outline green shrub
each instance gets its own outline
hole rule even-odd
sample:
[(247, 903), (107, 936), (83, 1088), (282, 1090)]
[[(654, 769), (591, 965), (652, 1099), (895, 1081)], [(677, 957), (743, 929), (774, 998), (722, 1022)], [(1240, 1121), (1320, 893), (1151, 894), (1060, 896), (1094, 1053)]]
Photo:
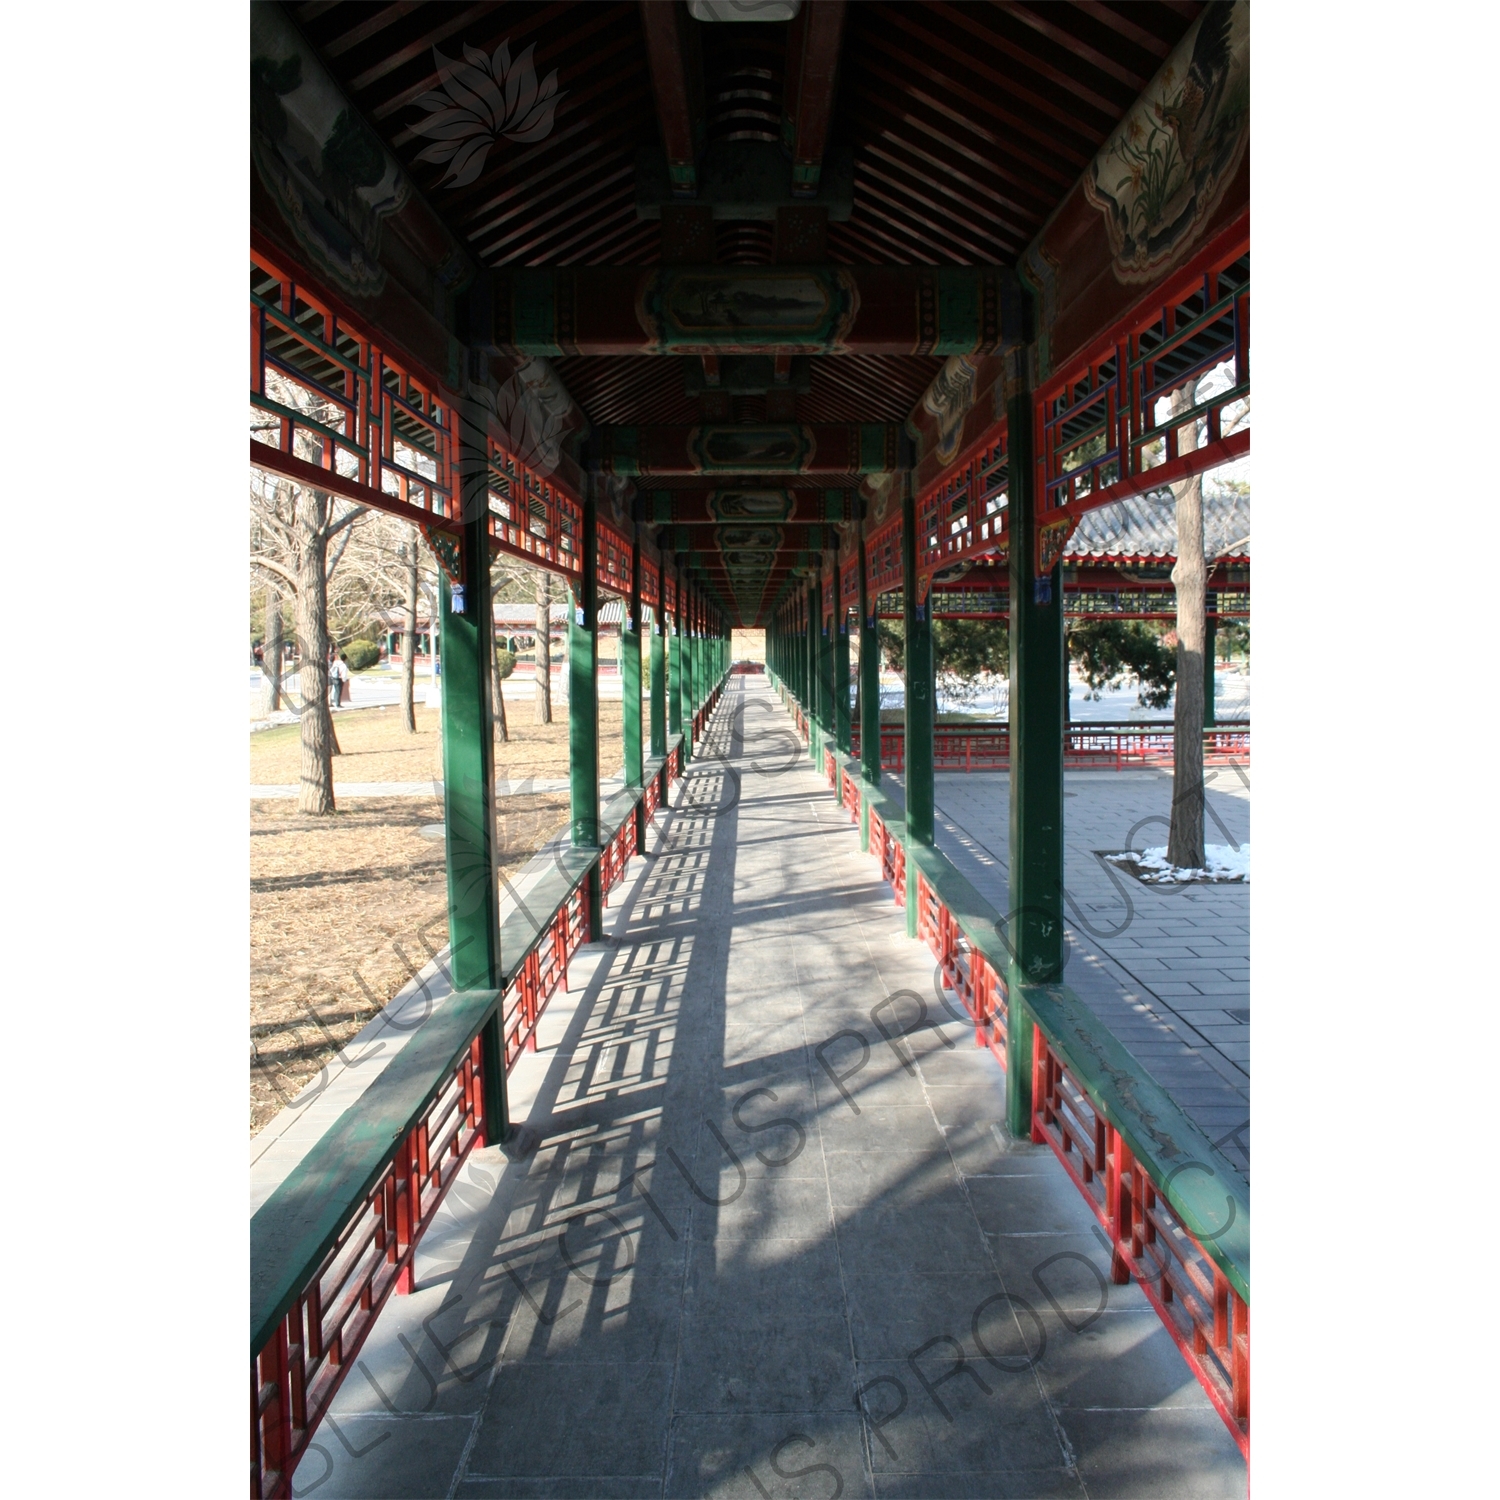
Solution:
[(342, 653), (347, 664), (351, 671), (362, 671), (376, 665), (380, 659), (380, 649), (376, 643), (365, 640), (353, 640), (344, 647)]
[(495, 663), (499, 678), (503, 681), (513, 674), (518, 657), (514, 651), (497, 646), (494, 653)]

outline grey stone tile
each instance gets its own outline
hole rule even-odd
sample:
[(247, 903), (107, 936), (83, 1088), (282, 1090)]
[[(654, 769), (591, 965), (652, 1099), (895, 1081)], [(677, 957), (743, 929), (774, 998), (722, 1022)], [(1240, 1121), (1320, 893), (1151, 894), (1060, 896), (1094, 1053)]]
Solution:
[(1090, 1208), (1054, 1158), (1034, 1175), (1018, 1175), (985, 1179), (970, 1179), (965, 1183), (978, 1221), (987, 1236), (1016, 1234), (1067, 1233), (1087, 1233), (1096, 1220)]
[(292, 1489), (294, 1500), (314, 1494), (339, 1500), (419, 1500), (446, 1495), (473, 1427), (473, 1418), (466, 1416), (360, 1416), (326, 1419), (298, 1465)]
[[(889, 1149), (901, 1151), (921, 1150), (939, 1152), (943, 1151), (943, 1139), (938, 1126), (925, 1102), (909, 1106), (890, 1106), (861, 1103), (856, 1093), (854, 1100), (860, 1111), (857, 1116), (847, 1107), (830, 1107), (818, 1118), (819, 1130), (824, 1151), (831, 1154)], [(844, 1085), (854, 1095), (852, 1080)]]
[(1081, 1481), (1073, 1469), (1059, 1469), (940, 1474), (876, 1474), (874, 1494), (882, 1500), (1066, 1500), (1087, 1495)]
[(720, 1283), (752, 1288), (789, 1279), (835, 1284), (839, 1277), (839, 1256), (834, 1236), (825, 1234), (809, 1239), (736, 1239), (722, 1235), (711, 1241), (693, 1241), (688, 1248), (687, 1272), (688, 1284), (701, 1290)]
[(916, 1209), (937, 1199), (959, 1203), (959, 1175), (947, 1151), (941, 1147), (934, 1150), (897, 1152), (884, 1150), (827, 1154), (825, 1159), (831, 1200), (836, 1208), (879, 1204), (888, 1209)]
[(738, 1178), (726, 1170), (707, 1191), (721, 1200), (717, 1205), (695, 1200), (692, 1211), (693, 1233), (697, 1239), (721, 1234), (736, 1239), (792, 1238), (804, 1239), (832, 1233), (828, 1188), (823, 1176), (792, 1176), (771, 1170)]
[(1051, 1338), (1053, 1325), (1045, 1320), (1049, 1312), (1065, 1327), (1081, 1326), (1106, 1311), (1151, 1311), (1150, 1304), (1138, 1283), (1132, 1280), (1116, 1284), (1111, 1275), (1112, 1254), (1101, 1229), (1080, 1234), (996, 1236), (989, 1241), (992, 1254), (1007, 1291), (1036, 1310), (1043, 1323), (1039, 1334), (1033, 1326), (1024, 1330), (1027, 1337)]
[(849, 1497), (871, 1494), (863, 1450), (860, 1419), (857, 1415), (819, 1412), (790, 1414), (722, 1413), (682, 1415), (673, 1422), (671, 1456), (664, 1492), (669, 1497), (711, 1497), (715, 1500), (756, 1500), (769, 1494), (773, 1500), (823, 1500), (836, 1490)]
[(1091, 1496), (1103, 1500), (1157, 1500), (1243, 1500), (1247, 1493), (1246, 1465), (1222, 1420), (1211, 1407), (1127, 1411), (1064, 1410), (1058, 1415), (1077, 1456), (1077, 1467)]
[(1153, 1309), (1107, 1309), (1096, 1314), (1048, 1308), (1042, 1314), (1048, 1326), (1048, 1342), (1036, 1364), (1047, 1396), (1057, 1410), (1138, 1409), (1144, 1407), (1214, 1410), (1204, 1390)]
[(984, 1323), (997, 1296), (1003, 1299), (1004, 1290), (995, 1270), (978, 1273), (913, 1273), (901, 1278), (849, 1274), (844, 1281), (855, 1352), (859, 1360), (904, 1359), (936, 1337), (946, 1335), (959, 1341), (966, 1349), (975, 1349), (972, 1329), (976, 1315)]
[(775, 1276), (750, 1284), (739, 1278), (693, 1286), (685, 1302), (674, 1409), (678, 1412), (846, 1412), (852, 1397), (852, 1360), (841, 1292), (836, 1278)]
[(659, 1473), (647, 1476), (593, 1476), (571, 1475), (542, 1478), (514, 1477), (472, 1478), (461, 1481), (454, 1494), (464, 1500), (655, 1500), (662, 1493), (662, 1481)]
[(526, 1283), (524, 1292), (513, 1284), (506, 1289), (506, 1300), (515, 1299), (504, 1349), (504, 1361), (544, 1359), (550, 1363), (649, 1363), (674, 1357), (684, 1282), (680, 1274), (595, 1273), (589, 1268), (582, 1275), (567, 1270), (543, 1283)]
[(982, 1274), (991, 1265), (972, 1211), (960, 1197), (925, 1203), (918, 1209), (886, 1209), (884, 1205), (836, 1208), (839, 1249), (847, 1275), (900, 1276), (920, 1272)]
[(1022, 1361), (1018, 1370), (997, 1369), (968, 1346), (939, 1342), (899, 1360), (859, 1361), (859, 1400), (871, 1433), (870, 1450), (875, 1474), (970, 1474), (1061, 1469), (1068, 1463), (1060, 1432), (1038, 1387), (1034, 1372)]
[(477, 1476), (527, 1477), (642, 1475), (656, 1470), (662, 1451), (672, 1370), (670, 1364), (567, 1364), (530, 1359), (501, 1365), (471, 1455), (467, 1473)]

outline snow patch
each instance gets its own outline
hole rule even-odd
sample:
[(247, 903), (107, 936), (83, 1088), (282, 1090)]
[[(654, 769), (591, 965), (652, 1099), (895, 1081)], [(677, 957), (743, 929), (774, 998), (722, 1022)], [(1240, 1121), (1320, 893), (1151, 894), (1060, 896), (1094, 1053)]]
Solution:
[(1171, 866), (1166, 857), (1166, 846), (1105, 856), (1110, 862), (1135, 865), (1141, 879), (1149, 883), (1179, 883), (1193, 881), (1242, 881), (1248, 883), (1250, 879), (1250, 843), (1237, 846), (1205, 844), (1205, 865), (1201, 868), (1182, 868)]

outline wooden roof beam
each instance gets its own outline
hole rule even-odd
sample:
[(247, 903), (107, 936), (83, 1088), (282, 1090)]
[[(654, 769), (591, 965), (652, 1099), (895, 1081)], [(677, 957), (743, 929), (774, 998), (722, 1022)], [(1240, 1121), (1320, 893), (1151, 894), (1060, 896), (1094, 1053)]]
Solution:
[(642, 0), (641, 15), (657, 112), (674, 197), (692, 200), (698, 193), (698, 163), (706, 137), (701, 49), (697, 29), (683, 5), (655, 0)]
[(833, 107), (844, 22), (845, 0), (806, 0), (789, 26), (786, 77), (782, 121), (782, 143), (792, 160), (792, 193), (799, 197), (817, 196)]

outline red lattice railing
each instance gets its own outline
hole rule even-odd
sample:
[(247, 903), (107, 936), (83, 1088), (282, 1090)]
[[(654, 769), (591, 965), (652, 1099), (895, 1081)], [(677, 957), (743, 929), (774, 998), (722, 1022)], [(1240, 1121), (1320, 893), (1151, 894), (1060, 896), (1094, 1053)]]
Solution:
[(477, 1035), (416, 1126), (408, 1133), (300, 1295), (251, 1364), (251, 1494), (257, 1498), (289, 1495), (291, 1475), (391, 1292), (412, 1291), (414, 1250), (470, 1152), (485, 1140), (481, 1040)]
[(298, 279), (290, 268), (251, 251), (251, 462), (302, 484), (315, 483), (341, 496), (391, 510), (419, 523), (457, 519), (453, 479), (454, 413), (436, 391), (383, 351), (371, 336)]
[[(251, 1363), (251, 1495), (257, 1500), (280, 1500), (290, 1494), (291, 1476), (390, 1294), (412, 1291), (414, 1250), (471, 1150), (488, 1141), (484, 1115), (483, 1038), (476, 1035), (369, 1191), (362, 1196), (339, 1235), (263, 1348), (253, 1352)], [(502, 1065), (509, 1074), (524, 1051), (535, 1050), (538, 1023), (552, 994), (567, 985), (568, 961), (589, 934), (583, 879), (578, 882), (534, 943), (501, 999)], [(630, 856), (637, 851), (634, 812), (625, 818), (600, 857), (601, 884), (606, 894), (621, 879)], [(654, 776), (643, 790), (648, 819), (660, 804), (660, 779)], [(669, 780), (681, 777), (680, 748), (673, 748), (664, 770)]]
[(1005, 530), (1008, 502), (1009, 468), (1006, 422), (1002, 420), (988, 444), (960, 469), (949, 474), (918, 498), (917, 510), (917, 577), (922, 580), (967, 558), (996, 551)]
[(1032, 1140), (1049, 1144), (1108, 1234), (1112, 1250), (1112, 1280), (1122, 1285), (1134, 1276), (1242, 1449), (1248, 1457), (1250, 1386), (1249, 1306), (1173, 1212), (1157, 1186), (1111, 1122), (1100, 1114), (1037, 1026), (1034, 1031)]
[(632, 543), (607, 523), (601, 520), (597, 524), (597, 558), (596, 577), (599, 585), (629, 599), (631, 589)]
[[(1070, 769), (1109, 767), (1116, 770), (1145, 765), (1171, 765), (1175, 756), (1175, 734), (1172, 726), (1097, 725), (1069, 725), (1065, 739), (1065, 765)], [(1009, 729), (1003, 721), (990, 724), (938, 724), (934, 736), (934, 770), (971, 772), (1009, 767)], [(1203, 730), (1203, 751), (1205, 764), (1249, 763), (1250, 755), (1250, 729), (1247, 723), (1237, 722)], [(904, 770), (904, 731), (900, 724), (881, 728), (881, 768), (899, 773)], [(859, 729), (852, 727), (852, 752), (857, 755), (860, 747)]]
[(488, 496), (490, 537), (497, 549), (573, 576), (582, 571), (582, 507), (576, 498), (517, 459), (491, 436), (488, 440)]
[(608, 893), (622, 879), (631, 857), (638, 852), (636, 833), (636, 821), (633, 814), (624, 819), (605, 847), (600, 860), (600, 884), (605, 904), (608, 905)]
[[(1049, 1144), (1110, 1237), (1112, 1278), (1121, 1285), (1134, 1276), (1247, 1458), (1249, 1441), (1249, 1305), (1171, 1209), (1162, 1192), (1171, 1182), (1157, 1183), (1062, 1062), (1039, 1023), (1033, 1027), (1033, 1142)], [(921, 869), (917, 873), (917, 932), (937, 960), (946, 986), (959, 996), (974, 1023), (976, 1044), (990, 1048), (1003, 1069), (1007, 1063), (1008, 995), (1004, 979), (983, 952), (978, 951)], [(905, 851), (873, 805), (868, 807), (869, 849), (900, 908), (906, 905)], [(841, 802), (858, 823), (862, 796), (859, 781), (842, 767)], [(1189, 1160), (1181, 1170), (1206, 1165)], [(828, 765), (831, 781), (835, 763), (830, 755)]]
[(578, 947), (587, 940), (587, 911), (581, 888), (574, 890), (548, 924), (545, 932), (529, 953), (507, 992), (503, 1016), (503, 1035), (506, 1073), (512, 1070), (522, 1050), (536, 1051), (536, 1028), (550, 998), (559, 988), (567, 989), (567, 964)]
[(1040, 518), (1062, 510), (1083, 511), (1211, 468), (1249, 451), (1249, 228), (1242, 237), (1212, 245), (1168, 281), (1151, 307), (1134, 315), (1038, 391), (1035, 404), (1037, 480)]
[(918, 934), (937, 960), (946, 985), (960, 998), (974, 1023), (976, 1044), (990, 1049), (1005, 1068), (1006, 1064), (1007, 992), (1005, 982), (984, 954), (973, 947), (960, 925), (926, 879), (925, 873), (918, 871)]
[(881, 594), (901, 589), (903, 584), (902, 541), (902, 516), (898, 505), (895, 514), (866, 539), (867, 595), (872, 601)]
[(858, 824), (860, 816), (860, 787), (857, 780), (846, 767), (840, 767), (841, 783), (841, 804), (849, 812), (854, 823)]

